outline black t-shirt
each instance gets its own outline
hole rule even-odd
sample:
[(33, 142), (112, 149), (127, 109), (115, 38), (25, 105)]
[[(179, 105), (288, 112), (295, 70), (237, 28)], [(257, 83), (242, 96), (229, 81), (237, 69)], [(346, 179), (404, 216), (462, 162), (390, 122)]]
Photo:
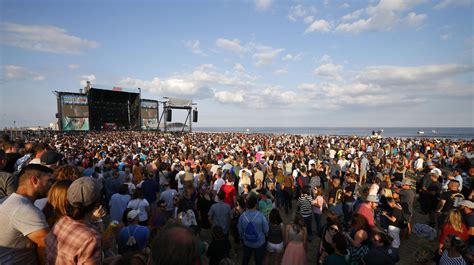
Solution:
[(400, 183), (403, 179), (403, 173), (401, 172), (396, 172), (393, 174), (393, 178), (392, 180), (393, 182), (400, 181)]
[(333, 202), (334, 204), (338, 204), (342, 203), (343, 195), (343, 191), (341, 187), (337, 187), (332, 189), (329, 194), (329, 201), (332, 197), (333, 198)]
[(220, 240), (214, 240), (209, 246), (209, 247), (207, 251), (207, 255), (210, 259), (209, 264), (212, 265), (218, 265), (222, 259), (223, 259), (230, 256), (229, 254), (231, 247), (230, 241), (227, 239), (222, 239)]
[[(430, 193), (430, 194), (434, 199), (438, 199), (440, 195), (441, 189), (441, 184), (438, 182), (432, 182), (427, 188)], [(435, 193), (434, 195), (432, 194), (433, 192)]]
[[(472, 213), (468, 215), (463, 215), (463, 218), (464, 222), (468, 229), (472, 227), (474, 227), (474, 213)], [(474, 236), (470, 235), (469, 234), (468, 242), (469, 246), (473, 246), (474, 244)]]
[(344, 201), (347, 202), (353, 202), (355, 201), (354, 196), (354, 192), (356, 187), (356, 183), (348, 183), (348, 184), (345, 188), (345, 192), (351, 192), (351, 194), (350, 196), (346, 195), (344, 197)]
[(444, 213), (446, 213), (455, 208), (455, 205), (459, 205), (457, 204), (464, 199), (464, 197), (460, 192), (456, 191), (448, 191), (442, 194), (441, 195), (441, 200), (445, 200), (446, 202), (443, 207), (441, 211)]
[(17, 153), (7, 153), (6, 156), (6, 164), (4, 168), (3, 167), (3, 171), (5, 171), (9, 173), (14, 173), (15, 168), (14, 167), (15, 164), (18, 159), (21, 158), (21, 155)]
[(396, 219), (393, 223), (391, 220), (387, 220), (389, 221), (388, 224), (397, 227), (401, 227), (400, 224), (401, 226), (402, 214), (403, 216), (402, 210), (401, 210), (396, 207), (394, 208), (390, 208), (388, 211), (388, 216), (397, 218)]

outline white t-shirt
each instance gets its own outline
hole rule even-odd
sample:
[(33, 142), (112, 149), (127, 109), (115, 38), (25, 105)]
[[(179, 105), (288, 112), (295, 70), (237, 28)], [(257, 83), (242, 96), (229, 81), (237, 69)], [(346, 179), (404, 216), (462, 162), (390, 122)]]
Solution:
[(139, 217), (139, 221), (146, 221), (148, 218), (146, 207), (149, 207), (149, 204), (147, 200), (145, 199), (133, 199), (128, 203), (127, 208), (129, 208), (140, 211)]
[(213, 188), (214, 191), (216, 191), (216, 193), (220, 191), (221, 187), (225, 184), (225, 182), (222, 178), (218, 178), (214, 183)]
[(35, 264), (37, 257), (35, 249), (27, 237), (28, 234), (35, 232), (48, 227), (46, 219), (43, 213), (29, 201), (29, 199), (16, 193), (12, 193), (0, 206), (0, 223), (2, 226), (2, 235), (0, 238), (0, 246), (2, 246), (0, 257), (0, 264)]

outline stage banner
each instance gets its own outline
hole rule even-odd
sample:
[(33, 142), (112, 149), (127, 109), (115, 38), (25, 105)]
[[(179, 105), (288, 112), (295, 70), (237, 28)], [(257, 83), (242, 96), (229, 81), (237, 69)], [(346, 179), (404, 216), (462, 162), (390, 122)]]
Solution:
[(192, 100), (184, 99), (173, 98), (169, 98), (168, 105), (168, 106), (173, 107), (192, 107)]
[(158, 101), (146, 100), (142, 100), (141, 103), (141, 126), (142, 130), (157, 130), (158, 128)]
[(62, 119), (62, 131), (89, 131), (89, 116), (88, 99), (86, 95), (74, 94), (62, 94), (61, 97)]

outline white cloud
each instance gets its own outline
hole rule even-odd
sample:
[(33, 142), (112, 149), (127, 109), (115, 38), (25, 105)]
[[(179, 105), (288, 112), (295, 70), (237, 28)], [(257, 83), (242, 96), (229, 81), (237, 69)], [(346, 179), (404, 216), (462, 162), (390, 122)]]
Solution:
[(271, 5), (273, 1), (274, 0), (254, 0), (256, 5), (257, 9), (261, 10), (265, 10), (269, 8)]
[(256, 51), (253, 55), (253, 59), (256, 66), (262, 66), (272, 64), (274, 63), (275, 59), (280, 53), (284, 51), (284, 49), (277, 49), (267, 46), (262, 46), (260, 45), (256, 47), (257, 53)]
[(288, 74), (288, 70), (284, 69), (278, 69), (274, 71), (274, 74), (277, 75), (286, 75)]
[(419, 26), (426, 20), (427, 16), (426, 14), (416, 14), (415, 12), (411, 12), (401, 21), (407, 25), (411, 27), (417, 27)]
[(321, 77), (324, 77), (338, 80), (341, 79), (340, 73), (342, 69), (342, 66), (340, 65), (329, 63), (325, 64), (323, 64), (314, 70), (314, 74)]
[(359, 9), (357, 10), (352, 12), (346, 15), (341, 18), (343, 21), (347, 21), (352, 20), (359, 18), (362, 14), (364, 10), (365, 9)]
[(188, 97), (201, 98), (212, 98), (214, 94), (214, 89), (225, 87), (237, 89), (244, 87), (252, 86), (253, 80), (249, 76), (238, 73), (231, 74), (227, 72), (223, 73), (219, 72), (215, 66), (208, 64), (195, 67), (191, 72), (173, 75), (166, 77), (154, 77), (149, 80), (143, 80), (130, 77), (126, 77), (119, 81), (119, 84), (125, 87), (139, 87), (151, 93), (159, 95), (165, 95), (178, 96), (183, 95)]
[(264, 100), (268, 100), (268, 103), (275, 103), (286, 104), (281, 107), (296, 105), (307, 100), (303, 97), (299, 96), (296, 92), (292, 91), (285, 91), (283, 90), (279, 87), (272, 86), (268, 86), (263, 89), (263, 90), (258, 92), (262, 94)]
[(203, 56), (207, 56), (207, 54), (202, 51), (200, 47), (200, 41), (198, 40), (190, 40), (185, 42), (185, 46), (188, 48), (195, 54)]
[(341, 8), (348, 8), (351, 6), (347, 3), (344, 3), (339, 6)]
[(324, 54), (319, 60), (320, 63), (324, 64), (332, 62), (332, 61), (331, 57), (327, 54)]
[(473, 2), (470, 0), (442, 0), (432, 8), (438, 10), (446, 8), (450, 6), (467, 6), (471, 4)]
[[(96, 83), (96, 76), (93, 74), (89, 74), (91, 75), (82, 75), (80, 78), (80, 83), (82, 87), (86, 86), (87, 82), (88, 81), (92, 82), (90, 83), (92, 84)], [(141, 86), (136, 86), (139, 87)]]
[[(426, 20), (427, 16), (426, 14), (416, 14), (415, 12), (405, 13), (415, 6), (423, 2), (423, 0), (409, 0), (403, 1), (381, 0), (376, 6), (369, 5), (364, 11), (367, 16), (366, 18), (362, 18), (350, 23), (340, 23), (336, 28), (337, 31), (342, 31), (356, 33), (372, 30), (373, 31), (389, 31), (401, 25), (412, 27), (418, 27)], [(345, 16), (346, 20), (353, 17), (352, 14), (348, 16)], [(361, 14), (354, 14), (360, 16)]]
[(33, 78), (33, 80), (40, 81), (46, 79), (46, 77), (42, 75), (35, 75)]
[(304, 18), (304, 22), (307, 24), (309, 24), (313, 22), (314, 21), (314, 17), (312, 16), (308, 16)]
[(70, 64), (69, 63), (68, 68), (72, 70), (76, 69), (80, 67), (80, 65), (76, 64)]
[(4, 76), (6, 80), (31, 80), (40, 81), (46, 79), (46, 77), (45, 76), (29, 70), (26, 68), (21, 66), (13, 65), (5, 65), (3, 71), (4, 72), (3, 76)]
[(330, 25), (326, 20), (322, 19), (321, 20), (317, 20), (313, 22), (306, 28), (305, 33), (316, 32), (329, 32), (331, 28)]
[(299, 4), (298, 5), (290, 7), (290, 11), (288, 15), (288, 19), (292, 21), (296, 21), (299, 18), (303, 17), (307, 14), (307, 10), (303, 5)]
[(234, 92), (226, 91), (221, 91), (214, 93), (214, 97), (218, 102), (223, 103), (240, 103), (244, 102), (244, 95), (242, 91), (232, 91)]
[(451, 33), (446, 33), (448, 34), (444, 34), (440, 35), (440, 39), (445, 41), (451, 39), (452, 35)]
[(239, 39), (233, 39), (233, 40), (222, 38), (220, 38), (216, 40), (216, 46), (222, 49), (228, 50), (237, 53), (243, 53), (247, 51), (247, 49), (242, 46)]
[(472, 71), (472, 67), (467, 65), (451, 64), (443, 64), (439, 65), (425, 65), (413, 67), (405, 67), (384, 65), (380, 66), (371, 66), (366, 68), (356, 76), (357, 79), (363, 82), (373, 83), (386, 86), (391, 85), (397, 85), (420, 84), (449, 77), (455, 75)]
[(244, 72), (246, 71), (244, 66), (242, 64), (238, 63), (234, 64), (234, 65), (233, 69), (238, 72)]
[(297, 61), (301, 60), (303, 55), (302, 53), (294, 54), (289, 53), (285, 55), (282, 59), (284, 61)]
[(0, 23), (0, 30), (2, 37), (0, 40), (3, 44), (28, 50), (64, 54), (80, 54), (84, 49), (95, 48), (99, 46), (97, 42), (84, 39), (68, 34), (66, 30), (58, 27), (46, 25), (28, 25), (12, 23)]

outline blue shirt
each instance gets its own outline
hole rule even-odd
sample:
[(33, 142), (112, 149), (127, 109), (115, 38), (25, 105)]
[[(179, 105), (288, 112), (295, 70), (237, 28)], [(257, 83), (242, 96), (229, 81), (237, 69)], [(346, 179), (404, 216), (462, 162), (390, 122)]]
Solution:
[(160, 194), (160, 200), (164, 200), (167, 204), (167, 211), (171, 211), (174, 209), (173, 200), (174, 195), (178, 194), (177, 193), (177, 191), (173, 189), (168, 189), (164, 191)]
[(123, 214), (127, 207), (128, 203), (131, 199), (130, 195), (126, 194), (122, 195), (122, 194), (117, 193), (113, 195), (112, 195), (111, 199), (109, 203), (110, 207), (110, 220), (115, 221), (121, 222), (123, 217)]
[[(118, 247), (119, 253), (123, 253), (127, 251), (127, 250), (142, 250), (145, 248), (149, 238), (150, 234), (148, 227), (135, 224), (129, 226), (127, 226), (121, 229), (119, 236), (118, 243)], [(134, 236), (137, 245), (135, 247), (131, 247), (128, 249), (127, 242), (129, 238), (129, 235)]]
[(157, 195), (156, 194), (159, 190), (159, 185), (157, 181), (153, 179), (146, 179), (142, 184), (141, 188), (142, 188), (144, 196), (144, 197), (150, 204), (154, 203), (157, 199)]
[(83, 172), (83, 176), (87, 176), (88, 177), (92, 176), (92, 175), (95, 171), (96, 170), (92, 167), (90, 167), (86, 168)]
[(229, 230), (229, 226), (231, 215), (232, 217), (232, 212), (230, 206), (226, 203), (219, 201), (219, 202), (212, 205), (208, 213), (208, 215), (212, 220), (214, 225), (222, 227), (225, 234), (228, 234)]
[[(264, 215), (260, 212), (256, 210), (247, 210), (240, 216), (238, 224), (238, 228), (240, 236), (243, 240), (245, 246), (252, 248), (257, 248), (262, 246), (266, 242), (265, 238), (269, 230), (269, 226), (267, 220)], [(254, 223), (258, 236), (259, 240), (256, 242), (252, 242), (246, 241), (244, 237), (244, 233), (247, 227), (248, 221), (252, 221)]]

